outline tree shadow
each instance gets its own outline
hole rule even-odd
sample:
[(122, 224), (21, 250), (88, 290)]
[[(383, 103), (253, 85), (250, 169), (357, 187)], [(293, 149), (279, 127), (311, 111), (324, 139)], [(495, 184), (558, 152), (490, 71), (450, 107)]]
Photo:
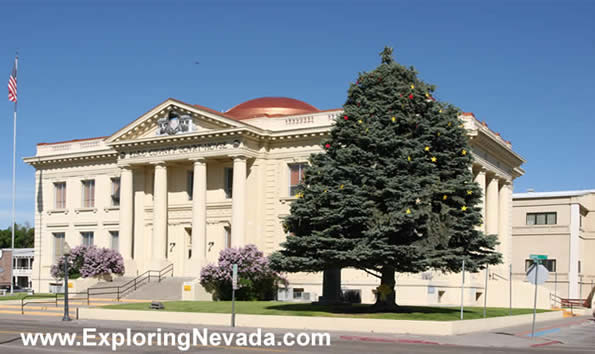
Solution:
[[(373, 305), (367, 304), (336, 304), (330, 305), (326, 304), (304, 303), (289, 303), (291, 304), (273, 305), (265, 307), (270, 310), (293, 312), (322, 312), (334, 314), (361, 314), (384, 313), (413, 313), (436, 314), (452, 314), (459, 313), (460, 309), (453, 308), (439, 307), (409, 306), (400, 306), (394, 311), (379, 311), (373, 308)], [(468, 313), (468, 311), (463, 312)]]

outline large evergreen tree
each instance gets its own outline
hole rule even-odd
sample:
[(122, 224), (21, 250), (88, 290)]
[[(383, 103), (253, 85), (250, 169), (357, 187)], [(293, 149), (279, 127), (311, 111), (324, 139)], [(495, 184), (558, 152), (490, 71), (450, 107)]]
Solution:
[(448, 272), (460, 271), (462, 260), (466, 260), (466, 269), (472, 271), (500, 262), (500, 254), (495, 252), (496, 236), (484, 234), (477, 229), (482, 222), (479, 204), (482, 196), (478, 185), (474, 183), (471, 168), (472, 164), (466, 132), (458, 117), (459, 110), (451, 105), (436, 101), (432, 95), (435, 88), (419, 79), (415, 70), (401, 65), (393, 60), (391, 47), (381, 52), (382, 62), (374, 71), (360, 74), (356, 83), (350, 86), (343, 116), (337, 119), (328, 139), (322, 142), (325, 153), (312, 155), (298, 199), (292, 204), (290, 214), (285, 221), (285, 227), (290, 233), (279, 252), (272, 254), (273, 267), (290, 272), (304, 271), (310, 272), (349, 267), (363, 270), (380, 278), (375, 309), (380, 310), (395, 310), (395, 272), (417, 272), (433, 269)]

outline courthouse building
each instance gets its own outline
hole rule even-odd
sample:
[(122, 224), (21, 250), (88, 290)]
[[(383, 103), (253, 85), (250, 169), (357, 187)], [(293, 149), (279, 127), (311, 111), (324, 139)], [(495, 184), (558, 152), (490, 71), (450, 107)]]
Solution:
[[(50, 267), (62, 253), (66, 242), (71, 247), (83, 244), (117, 248), (125, 260), (126, 274), (132, 276), (151, 269), (156, 270), (173, 263), (175, 276), (198, 277), (201, 266), (215, 261), (222, 248), (252, 243), (268, 254), (278, 249), (285, 236), (281, 222), (287, 214), (310, 154), (321, 152), (321, 140), (326, 137), (342, 109), (320, 110), (307, 103), (290, 98), (271, 97), (251, 100), (222, 112), (172, 99), (166, 100), (110, 136), (53, 143), (38, 143), (36, 156), (24, 159), (36, 170), (35, 253), (33, 284), (35, 290), (45, 292), (52, 281)], [(511, 231), (512, 181), (524, 173), (520, 167), (525, 161), (512, 150), (511, 144), (467, 112), (460, 116), (468, 132), (475, 161), (473, 168), (475, 179), (484, 190), (483, 210), (485, 215), (483, 229), (489, 234), (498, 234), (505, 264), (510, 263), (512, 252)], [(344, 270), (343, 283), (346, 288), (360, 290), (364, 302), (373, 299), (372, 289), (378, 285), (378, 280), (358, 271)], [(295, 274), (289, 277), (294, 297), (321, 295), (320, 275)], [(448, 286), (450, 277), (426, 276), (428, 303), (440, 302), (441, 285)]]

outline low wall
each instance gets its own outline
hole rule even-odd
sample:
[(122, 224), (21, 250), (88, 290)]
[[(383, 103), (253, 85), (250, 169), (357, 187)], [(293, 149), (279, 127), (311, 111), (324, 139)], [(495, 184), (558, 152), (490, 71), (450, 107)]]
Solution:
[[(532, 314), (461, 321), (422, 321), (348, 318), (296, 316), (252, 315), (236, 314), (236, 325), (240, 327), (329, 331), (341, 331), (375, 333), (404, 334), (431, 335), (452, 335), (484, 331), (506, 327), (528, 324), (532, 322)], [(230, 314), (175, 312), (160, 311), (118, 310), (95, 308), (79, 308), (79, 319), (94, 320), (113, 320), (170, 323), (209, 326), (230, 326)], [(562, 318), (562, 311), (537, 314), (537, 321), (546, 321)]]

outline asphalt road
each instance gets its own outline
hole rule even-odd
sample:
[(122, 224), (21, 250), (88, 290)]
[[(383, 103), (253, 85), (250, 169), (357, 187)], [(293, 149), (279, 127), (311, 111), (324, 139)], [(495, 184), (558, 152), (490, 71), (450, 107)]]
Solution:
[[(520, 327), (505, 329), (491, 333), (478, 333), (473, 335), (446, 337), (394, 336), (377, 334), (369, 335), (342, 333), (331, 333), (331, 346), (281, 347), (207, 346), (191, 346), (188, 352), (221, 353), (380, 353), (533, 353), (537, 351), (551, 353), (595, 353), (595, 323), (584, 317), (568, 321), (553, 321), (552, 323), (540, 325), (541, 334), (539, 340), (533, 341), (524, 334), (528, 328)], [(31, 347), (24, 346), (20, 333), (54, 333), (75, 332), (79, 341), (83, 340), (83, 328), (96, 328), (97, 332), (114, 333), (125, 333), (127, 328), (132, 328), (133, 332), (148, 333), (160, 328), (162, 332), (178, 333), (191, 331), (194, 327), (189, 326), (165, 324), (146, 324), (131, 322), (99, 321), (83, 321), (63, 322), (58, 318), (45, 318), (29, 316), (1, 316), (0, 321), (0, 353), (38, 353), (57, 352), (61, 353), (100, 352), (112, 352), (111, 347), (53, 346), (41, 346)], [(177, 347), (140, 346), (120, 347), (117, 352), (124, 353), (139, 352), (162, 353), (177, 352)], [(208, 327), (209, 332), (217, 331), (228, 334), (255, 331), (252, 329), (231, 329), (227, 327)], [(275, 341), (280, 341), (285, 331), (274, 331)], [(531, 348), (530, 344), (544, 344), (537, 348)]]

